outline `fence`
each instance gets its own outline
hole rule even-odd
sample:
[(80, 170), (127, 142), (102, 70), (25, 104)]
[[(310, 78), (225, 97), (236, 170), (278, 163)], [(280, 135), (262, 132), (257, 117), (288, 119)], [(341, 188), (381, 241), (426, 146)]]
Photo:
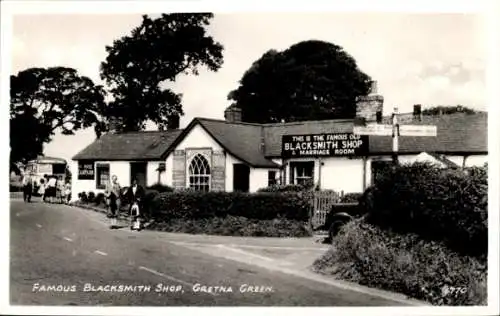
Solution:
[(313, 203), (311, 222), (313, 228), (319, 227), (325, 224), (327, 214), (328, 214), (331, 209), (333, 205), (340, 202), (341, 195), (339, 193), (331, 191), (316, 191), (313, 195)]

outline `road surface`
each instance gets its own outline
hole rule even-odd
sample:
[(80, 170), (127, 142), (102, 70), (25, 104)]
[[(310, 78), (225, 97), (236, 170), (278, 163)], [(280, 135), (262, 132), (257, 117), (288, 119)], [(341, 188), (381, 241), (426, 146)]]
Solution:
[(10, 214), (10, 305), (38, 305), (53, 306), (57, 305), (98, 306), (381, 306), (404, 305), (391, 300), (339, 288), (311, 280), (209, 255), (158, 237), (162, 232), (132, 232), (128, 229), (110, 230), (101, 215), (92, 217), (89, 211), (63, 205), (47, 204), (39, 202), (25, 203), (17, 199), (11, 199)]

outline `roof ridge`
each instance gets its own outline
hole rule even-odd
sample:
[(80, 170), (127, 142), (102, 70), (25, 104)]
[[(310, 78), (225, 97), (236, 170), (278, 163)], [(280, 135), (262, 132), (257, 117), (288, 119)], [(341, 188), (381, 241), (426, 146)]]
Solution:
[(266, 124), (247, 122), (242, 122), (238, 121), (236, 122), (232, 122), (220, 119), (198, 117), (193, 118), (199, 121), (210, 121), (214, 122), (230, 124), (237, 125), (248, 125), (261, 127), (265, 125)]
[(287, 126), (298, 125), (306, 123), (314, 123), (323, 122), (321, 123), (328, 122), (328, 123), (335, 122), (353, 122), (355, 118), (345, 118), (341, 119), (335, 119), (315, 120), (305, 120), (303, 121), (285, 122), (265, 123), (262, 125), (267, 126)]

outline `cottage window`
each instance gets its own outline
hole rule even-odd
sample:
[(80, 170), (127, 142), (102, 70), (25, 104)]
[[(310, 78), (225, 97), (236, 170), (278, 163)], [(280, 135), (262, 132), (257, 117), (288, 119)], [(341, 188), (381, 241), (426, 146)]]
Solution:
[(106, 185), (110, 178), (110, 170), (109, 164), (97, 164), (96, 167), (96, 175), (97, 173), (96, 182), (96, 188), (99, 189), (105, 189)]
[(189, 166), (189, 187), (197, 191), (204, 191), (206, 192), (210, 190), (210, 175), (211, 175), (209, 162), (202, 154), (198, 154), (193, 157)]
[(290, 163), (291, 177), (290, 177), (294, 184), (301, 185), (310, 185), (313, 181), (314, 162), (310, 161), (308, 162), (296, 162)]
[(272, 186), (277, 184), (276, 173), (276, 171), (268, 171), (268, 186)]

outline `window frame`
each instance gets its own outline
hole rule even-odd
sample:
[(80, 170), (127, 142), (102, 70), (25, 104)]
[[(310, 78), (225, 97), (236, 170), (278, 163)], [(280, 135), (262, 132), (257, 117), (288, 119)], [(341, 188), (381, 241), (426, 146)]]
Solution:
[[(307, 161), (296, 161), (290, 162), (290, 184), (299, 185), (306, 185), (308, 181), (314, 181), (314, 177), (315, 161), (311, 160)], [(310, 176), (305, 174), (308, 168), (310, 168)]]
[[(268, 187), (275, 185), (277, 185), (277, 171), (275, 170), (268, 170)], [(274, 176), (271, 176), (272, 175)]]
[[(96, 189), (104, 189), (106, 188), (106, 184), (110, 179), (110, 164), (108, 163), (97, 163), (95, 164), (96, 184)], [(108, 177), (108, 179), (102, 183), (101, 182), (101, 173), (103, 169), (107, 169)]]
[[(210, 160), (204, 155), (201, 153), (196, 153), (190, 160), (187, 166), (187, 187), (196, 191), (205, 192), (209, 192), (211, 189), (212, 172), (212, 168), (210, 164)], [(197, 173), (191, 172), (197, 170), (194, 168), (198, 168), (198, 171), (205, 171), (202, 173)], [(196, 163), (196, 165), (192, 164)]]

